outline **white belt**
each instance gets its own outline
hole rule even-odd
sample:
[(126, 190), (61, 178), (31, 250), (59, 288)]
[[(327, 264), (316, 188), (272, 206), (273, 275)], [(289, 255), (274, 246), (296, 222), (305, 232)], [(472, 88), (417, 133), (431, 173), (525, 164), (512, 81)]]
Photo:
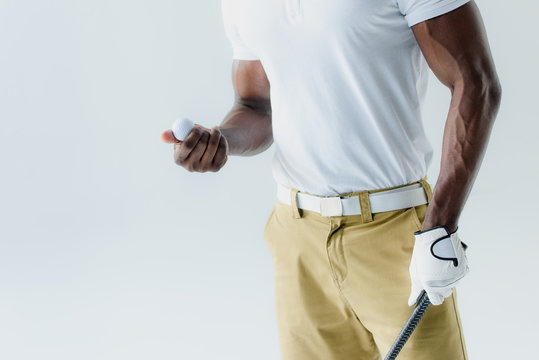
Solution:
[[(390, 190), (379, 192), (369, 194), (371, 213), (376, 213), (404, 209), (421, 205), (427, 204), (427, 196), (423, 187), (420, 183), (410, 185)], [(342, 196), (324, 197), (297, 192), (297, 204), (298, 208), (314, 211), (319, 213), (323, 216), (338, 216), (357, 215), (361, 214), (361, 209), (359, 200), (359, 196)], [(288, 205), (291, 205), (291, 189), (279, 183), (277, 194), (278, 200)]]

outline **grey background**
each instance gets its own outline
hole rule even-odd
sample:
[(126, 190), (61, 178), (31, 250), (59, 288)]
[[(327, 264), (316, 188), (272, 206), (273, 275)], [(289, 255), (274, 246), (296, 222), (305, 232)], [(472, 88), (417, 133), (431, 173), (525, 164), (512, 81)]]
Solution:
[[(272, 150), (251, 158), (232, 157), (220, 173), (191, 174), (172, 163), (172, 146), (160, 142), (160, 134), (180, 114), (208, 127), (219, 124), (232, 105), (231, 50), (223, 31), (219, 1), (79, 0), (0, 0), (0, 358), (5, 360), (50, 359), (279, 359), (273, 297), (273, 266), (263, 240), (263, 228), (275, 200), (276, 187), (270, 169)], [(485, 161), (460, 223), (462, 237), (469, 245), (470, 274), (459, 285), (459, 303), (471, 359), (498, 359), (519, 358), (533, 352), (537, 329), (537, 221), (539, 198), (535, 189), (539, 172), (535, 157), (539, 151), (537, 93), (539, 55), (536, 44), (538, 3), (524, 0), (510, 2), (479, 0), (504, 92), (502, 106)], [(443, 126), (449, 103), (449, 92), (432, 76), (425, 112), (425, 123), (436, 153), (429, 175), (431, 183), (437, 178)]]

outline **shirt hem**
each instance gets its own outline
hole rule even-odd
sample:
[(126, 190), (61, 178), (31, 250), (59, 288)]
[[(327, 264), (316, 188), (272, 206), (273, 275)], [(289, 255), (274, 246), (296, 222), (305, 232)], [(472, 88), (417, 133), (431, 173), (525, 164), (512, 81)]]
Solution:
[(456, 9), (461, 6), (469, 2), (471, 0), (457, 0), (448, 4), (432, 9), (418, 13), (415, 12), (407, 15), (405, 17), (408, 23), (409, 27), (411, 27), (421, 22), (444, 14)]

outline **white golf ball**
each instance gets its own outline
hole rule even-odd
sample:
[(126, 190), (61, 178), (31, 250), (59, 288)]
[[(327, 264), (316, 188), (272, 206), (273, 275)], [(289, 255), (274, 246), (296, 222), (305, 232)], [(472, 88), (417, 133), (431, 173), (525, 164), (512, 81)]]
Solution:
[(194, 125), (193, 121), (187, 118), (180, 118), (176, 119), (172, 126), (172, 130), (175, 138), (180, 141), (183, 141), (191, 131), (193, 129)]

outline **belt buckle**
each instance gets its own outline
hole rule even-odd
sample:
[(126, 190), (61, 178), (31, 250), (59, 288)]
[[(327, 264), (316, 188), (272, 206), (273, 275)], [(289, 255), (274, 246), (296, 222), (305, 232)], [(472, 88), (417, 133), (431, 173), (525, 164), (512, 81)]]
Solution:
[(321, 215), (325, 217), (334, 216), (342, 216), (343, 212), (341, 198), (339, 197), (321, 197), (320, 200), (320, 211)]

